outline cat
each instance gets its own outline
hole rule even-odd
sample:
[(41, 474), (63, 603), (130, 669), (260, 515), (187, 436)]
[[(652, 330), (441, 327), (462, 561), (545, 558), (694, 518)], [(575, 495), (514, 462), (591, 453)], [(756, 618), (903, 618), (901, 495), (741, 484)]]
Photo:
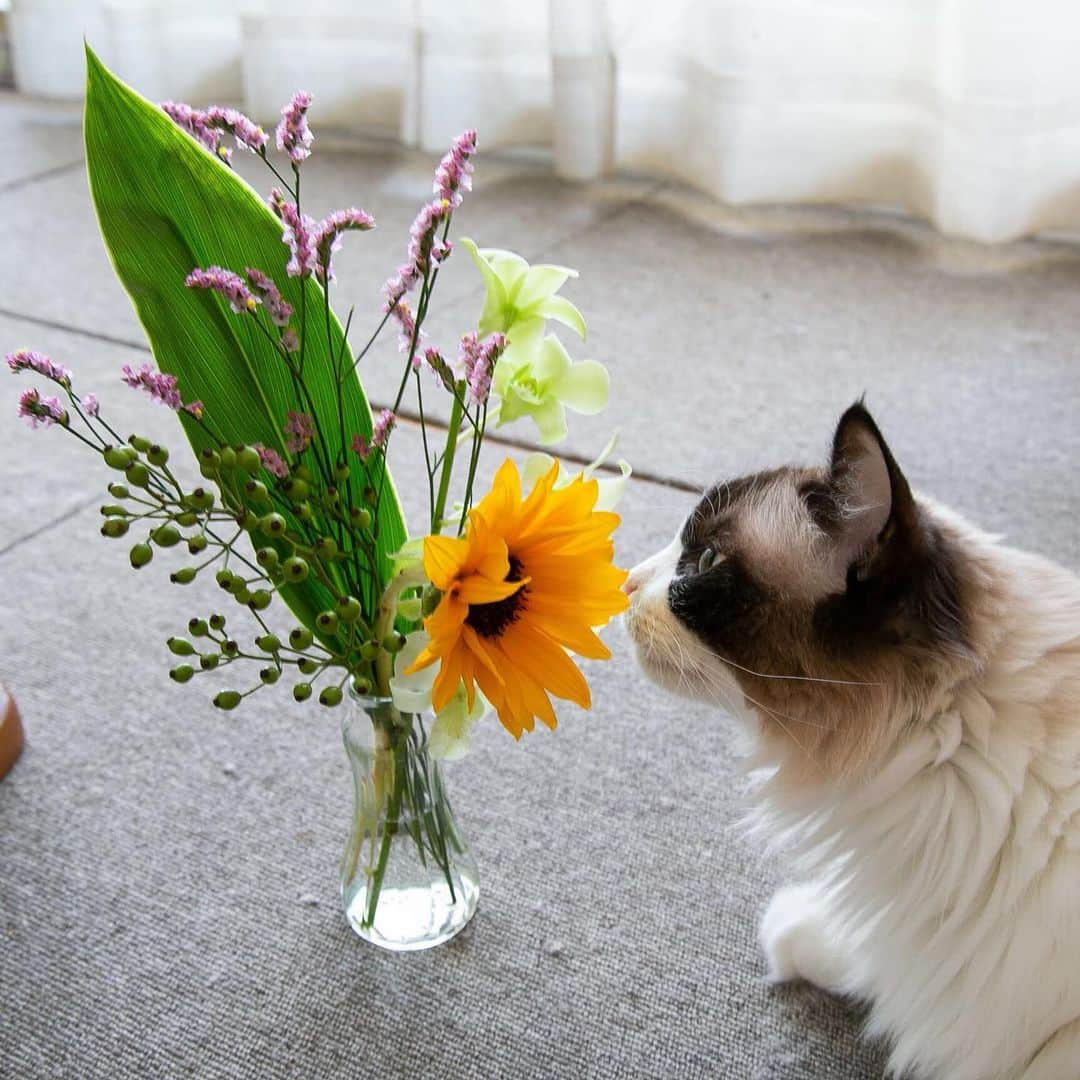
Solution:
[(890, 1075), (944, 1080), (1071, 1080), (1080, 1076), (1080, 578), (1047, 560), (1006, 546), (927, 497), (913, 494), (871, 414), (859, 401), (838, 422), (827, 467), (777, 469), (716, 486), (706, 493), (669, 546), (631, 570), (626, 624), (642, 667), (662, 687), (725, 707), (736, 719), (749, 745), (753, 796), (748, 825), (790, 856), (797, 881), (774, 894), (761, 920), (760, 937), (771, 982), (803, 978), (825, 990), (868, 1002), (868, 1034), (888, 1040)]

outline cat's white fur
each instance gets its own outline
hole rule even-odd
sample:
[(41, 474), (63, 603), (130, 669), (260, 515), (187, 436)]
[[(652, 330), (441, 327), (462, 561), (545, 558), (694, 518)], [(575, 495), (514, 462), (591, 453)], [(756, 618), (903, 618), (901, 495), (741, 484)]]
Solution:
[[(986, 589), (976, 612), (977, 665), (923, 703), (896, 703), (912, 710), (905, 731), (870, 775), (849, 783), (787, 786), (773, 782), (780, 761), (756, 759), (757, 801), (750, 826), (790, 853), (796, 884), (776, 892), (763, 916), (760, 937), (772, 981), (804, 978), (827, 990), (869, 1001), (869, 1032), (889, 1039), (893, 1073), (946, 1080), (1073, 1080), (1080, 1077), (1080, 579), (1046, 560), (1011, 549), (931, 503), (929, 509), (980, 572)], [(730, 669), (670, 615), (666, 591), (679, 554), (679, 540), (633, 571), (627, 587), (634, 597), (627, 621), (643, 665), (664, 686), (728, 705), (752, 736), (760, 728)]]

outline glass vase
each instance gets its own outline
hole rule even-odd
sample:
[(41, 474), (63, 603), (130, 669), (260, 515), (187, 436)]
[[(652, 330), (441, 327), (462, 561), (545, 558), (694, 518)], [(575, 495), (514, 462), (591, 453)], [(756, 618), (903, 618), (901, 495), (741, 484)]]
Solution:
[(449, 940), (463, 929), (476, 910), (479, 892), (478, 868), (464, 840), (447, 796), (440, 763), (429, 754), (425, 717), (399, 711), (390, 699), (354, 697), (346, 706), (342, 733), (353, 776), (354, 802), (351, 826), (342, 861), (342, 900), (349, 924), (360, 937), (390, 951), (426, 950)]

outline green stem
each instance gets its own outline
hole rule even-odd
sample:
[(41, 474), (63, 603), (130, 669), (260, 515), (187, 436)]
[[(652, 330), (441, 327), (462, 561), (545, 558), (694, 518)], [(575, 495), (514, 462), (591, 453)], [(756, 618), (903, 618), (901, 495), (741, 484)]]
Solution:
[[(376, 340), (392, 314), (392, 308), (384, 313), (382, 318), (364, 346), (355, 357), (350, 366), (354, 370), (364, 358)], [(343, 368), (339, 383), (344, 382), (344, 378), (351, 368)]]
[[(387, 753), (392, 754), (393, 784), (387, 809), (387, 815), (383, 830), (378, 858), (373, 872), (364, 923), (365, 927), (370, 928), (373, 924), (394, 837), (398, 831), (400, 814), (405, 785), (405, 770), (402, 754), (382, 728), (376, 727), (376, 753)], [(384, 749), (379, 747), (380, 735), (387, 744)]]
[(446, 444), (442, 460), (439, 487), (436, 503), (432, 514), (431, 529), (432, 534), (440, 532), (452, 474), (457, 440), (463, 413), (463, 407), (459, 396), (455, 394), (447, 434)]
[(485, 403), (482, 410), (480, 426), (475, 429), (462, 511), (458, 531), (459, 537), (464, 531), (468, 514), (472, 501), (473, 488), (479, 461), (479, 455), (486, 428), (487, 416), (487, 404)]
[(295, 199), (297, 198), (292, 186), (278, 170), (274, 166), (270, 160), (264, 148), (259, 154), (260, 157), (274, 175), (283, 185), (287, 193)]
[(416, 754), (417, 765), (413, 788), (422, 790), (422, 798), (414, 792), (412, 796), (413, 809), (424, 806), (423, 822), (431, 852), (447, 883), (452, 903), (456, 903), (456, 894), (447, 843), (449, 811), (444, 791), (435, 781), (426, 752), (420, 750)]

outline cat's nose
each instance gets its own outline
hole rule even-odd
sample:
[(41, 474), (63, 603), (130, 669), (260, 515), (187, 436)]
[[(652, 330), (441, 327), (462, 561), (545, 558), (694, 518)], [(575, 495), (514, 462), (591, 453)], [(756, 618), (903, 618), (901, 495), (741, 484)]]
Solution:
[(629, 598), (646, 582), (647, 574), (642, 572), (641, 567), (637, 566), (632, 569), (622, 587), (623, 590)]

